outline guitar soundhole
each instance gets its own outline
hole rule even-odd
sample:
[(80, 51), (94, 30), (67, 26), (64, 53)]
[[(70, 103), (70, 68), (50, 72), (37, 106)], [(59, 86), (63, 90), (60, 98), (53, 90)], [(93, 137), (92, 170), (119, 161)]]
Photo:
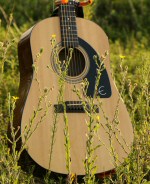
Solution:
[[(61, 69), (64, 70), (66, 69), (67, 71), (67, 75), (70, 77), (75, 77), (80, 75), (84, 71), (86, 63), (85, 64), (85, 60), (84, 56), (81, 51), (75, 48), (72, 50), (71, 50), (67, 48), (62, 48), (64, 49), (60, 50), (59, 55), (59, 59), (61, 62)], [(67, 65), (66, 61), (67, 63), (68, 61), (68, 67)]]
[(90, 68), (90, 63), (89, 59), (88, 54), (83, 48), (79, 46), (76, 48), (71, 49), (63, 47), (62, 48), (60, 43), (58, 46), (59, 48), (58, 52), (59, 56), (59, 64), (56, 60), (52, 51), (51, 59), (52, 69), (53, 67), (54, 71), (60, 75), (60, 68), (62, 72), (63, 71), (66, 71), (67, 73), (65, 77), (66, 81), (70, 83), (78, 83), (82, 81), (86, 76)]

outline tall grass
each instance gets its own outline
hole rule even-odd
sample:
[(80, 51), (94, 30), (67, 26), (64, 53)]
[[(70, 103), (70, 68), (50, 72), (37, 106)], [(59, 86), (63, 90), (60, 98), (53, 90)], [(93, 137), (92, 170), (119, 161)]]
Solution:
[[(129, 156), (121, 166), (116, 168), (116, 175), (105, 178), (100, 181), (94, 177), (95, 171), (92, 171), (93, 166), (86, 162), (85, 171), (87, 167), (87, 174), (82, 182), (89, 183), (121, 184), (142, 184), (140, 183), (146, 184), (150, 183), (150, 109), (150, 92), (149, 94), (150, 86), (150, 58), (149, 47), (147, 50), (144, 42), (138, 43), (132, 38), (124, 48), (119, 41), (111, 44), (111, 67), (113, 76), (125, 102), (131, 118), (134, 129), (134, 142), (131, 154)], [(18, 162), (19, 161), (21, 152), (15, 150), (16, 144), (15, 134), (17, 133), (11, 127), (13, 139), (12, 146), (14, 149), (11, 154), (7, 144), (8, 140), (7, 131), (8, 124), (13, 125), (13, 111), (14, 111), (19, 81), (19, 76), (17, 52), (17, 44), (22, 31), (13, 22), (12, 14), (7, 20), (8, 26), (5, 28), (0, 25), (0, 99), (0, 121), (1, 125), (0, 130), (0, 183), (4, 184), (15, 183), (13, 184), (24, 183), (38, 183), (37, 180), (32, 173), (32, 170), (27, 173), (22, 170)], [(68, 169), (69, 179), (62, 179), (59, 175), (57, 180), (53, 179), (51, 174), (46, 175), (44, 180), (39, 182), (43, 183), (66, 183), (64, 182), (73, 183), (81, 183), (77, 177), (70, 172), (70, 158), (69, 149), (70, 149), (67, 125), (67, 119), (65, 115), (64, 117), (66, 124), (66, 130), (65, 134), (66, 142), (66, 162), (68, 161), (67, 167)], [(87, 126), (91, 127), (93, 121), (92, 116)], [(87, 144), (87, 151), (92, 146)], [(64, 81), (60, 81), (60, 90), (62, 85)], [(55, 126), (54, 128), (54, 135), (55, 133)], [(96, 120), (99, 120), (98, 116)], [(88, 157), (90, 157), (90, 151)]]

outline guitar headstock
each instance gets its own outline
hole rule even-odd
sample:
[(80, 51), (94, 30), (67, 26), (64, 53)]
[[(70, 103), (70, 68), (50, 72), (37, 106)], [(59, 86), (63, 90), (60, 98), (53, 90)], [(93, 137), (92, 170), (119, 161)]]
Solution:
[(57, 6), (71, 3), (72, 4), (73, 3), (78, 5), (79, 1), (77, 0), (55, 0), (55, 5)]
[(66, 4), (73, 3), (80, 7), (86, 6), (93, 3), (93, 0), (88, 0), (81, 2), (78, 0), (55, 0), (56, 7), (57, 6), (58, 6), (62, 4)]

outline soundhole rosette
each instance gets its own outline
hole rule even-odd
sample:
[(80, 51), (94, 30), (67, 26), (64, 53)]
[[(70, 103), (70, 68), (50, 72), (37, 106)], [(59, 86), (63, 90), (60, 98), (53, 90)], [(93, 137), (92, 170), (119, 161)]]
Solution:
[[(60, 69), (61, 67), (61, 71), (67, 70), (67, 74), (65, 76), (65, 80), (69, 83), (80, 83), (86, 76), (89, 71), (90, 65), (90, 63), (88, 55), (82, 47), (80, 46), (71, 49), (69, 48), (62, 47), (61, 44), (58, 44), (57, 46), (53, 48), (51, 56), (51, 64), (54, 71), (55, 72), (59, 75), (60, 75)], [(69, 63), (67, 69), (65, 68), (66, 66), (66, 62), (69, 61)], [(58, 61), (59, 58), (59, 63)], [(72, 55), (71, 53), (72, 51)]]

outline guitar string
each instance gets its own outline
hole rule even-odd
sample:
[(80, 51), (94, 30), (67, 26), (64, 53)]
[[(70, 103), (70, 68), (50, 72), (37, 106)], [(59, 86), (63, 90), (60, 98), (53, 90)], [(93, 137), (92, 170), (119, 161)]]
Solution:
[[(68, 49), (67, 34), (67, 23), (66, 18), (67, 8), (67, 4), (64, 4), (64, 9), (63, 13), (64, 19), (64, 27), (63, 25), (64, 31), (64, 36), (63, 40), (64, 42), (65, 56), (65, 62), (64, 60), (65, 64), (65, 65), (68, 63), (66, 63), (68, 59), (68, 52), (69, 54)], [(67, 93), (68, 91), (68, 96), (70, 97), (69, 89), (67, 86), (66, 91)], [(67, 70), (67, 74), (66, 74), (67, 76), (68, 72)], [(64, 69), (66, 70), (66, 67)], [(67, 69), (68, 70), (68, 67)]]
[[(79, 53), (78, 54), (78, 50), (76, 50), (76, 58), (78, 62), (77, 63), (77, 74), (81, 75), (79, 74), (81, 74), (82, 66), (81, 62), (80, 53), (81, 52), (80, 49), (78, 48), (79, 49)], [(78, 45), (78, 46), (79, 47), (79, 43), (78, 32), (78, 31), (77, 27), (78, 29), (77, 24), (77, 20), (76, 22), (76, 37)]]
[[(75, 42), (76, 48), (77, 47), (77, 31), (76, 18), (76, 9), (74, 9), (73, 16), (74, 14), (75, 21), (74, 25), (75, 29), (73, 33), (74, 33), (74, 38)], [(75, 76), (77, 76), (78, 72), (78, 54), (77, 51), (78, 53), (77, 48), (75, 50)], [(74, 8), (76, 8), (76, 6), (74, 3)]]
[[(71, 47), (71, 39), (70, 41), (71, 37), (70, 32), (71, 28), (70, 23), (70, 17), (71, 19), (70, 14), (71, 8), (70, 10), (71, 4), (70, 0), (68, 3), (68, 8), (66, 18), (67, 16), (68, 23), (67, 27), (68, 35), (67, 39), (69, 40), (68, 43), (69, 41), (68, 46), (68, 51)], [(68, 74), (70, 78), (72, 74), (71, 71), (71, 60), (68, 67)], [(71, 59), (72, 61), (72, 58)]]
[(76, 60), (76, 74), (75, 75), (77, 76), (81, 74), (82, 70), (81, 56), (80, 53), (81, 52), (79, 48), (79, 43), (78, 32), (77, 21), (77, 17), (76, 16), (78, 15), (75, 15), (75, 27), (76, 29), (75, 34), (76, 42), (75, 40), (76, 44), (76, 48), (75, 52)]
[[(65, 49), (67, 54), (68, 55), (64, 57), (69, 61), (69, 53), (70, 55), (69, 51), (70, 53), (69, 49), (70, 45), (68, 37), (69, 36), (69, 32), (68, 27), (69, 27), (67, 23), (68, 11), (68, 7), (71, 5), (68, 4), (69, 2), (66, 4), (65, 5), (65, 11), (64, 12), (65, 16), (64, 14), (65, 19), (64, 17), (65, 21), (65, 27), (64, 25), (65, 29), (65, 36), (64, 40), (65, 44)], [(68, 87), (66, 89), (68, 93), (69, 100), (73, 98), (70, 97), (72, 96), (70, 90), (69, 89), (68, 82), (67, 85)], [(69, 72), (70, 62), (67, 69), (68, 70), (66, 75), (70, 75), (69, 73), (70, 71)], [(67, 77), (69, 76), (65, 76)]]
[[(74, 36), (75, 38), (74, 33), (73, 27), (74, 25), (74, 20), (75, 16), (74, 13), (75, 9), (75, 5), (74, 1), (72, 1), (72, 5), (70, 7), (70, 23), (71, 27), (70, 25), (70, 30), (71, 38), (72, 36), (71, 43), (73, 48), (73, 52), (72, 55), (73, 53), (72, 66), (71, 66), (75, 71), (76, 73), (76, 62), (75, 49), (76, 51), (75, 47), (75, 43)], [(74, 71), (72, 71), (72, 68), (71, 70), (72, 72), (73, 78), (74, 76)], [(76, 104), (76, 101), (73, 101), (73, 104)]]
[[(71, 4), (70, 0), (68, 3), (68, 8), (66, 14), (68, 15), (66, 15), (68, 22), (67, 28), (68, 34), (66, 39), (68, 39), (68, 54), (70, 51), (69, 50), (71, 47), (71, 37), (70, 33), (71, 29), (70, 22), (70, 12), (71, 8), (70, 10)], [(71, 60), (68, 67), (68, 75), (71, 76), (72, 75), (71, 72)], [(72, 58), (71, 59), (72, 61)]]
[[(60, 58), (61, 60), (61, 68), (62, 72), (61, 70), (62, 73), (65, 68), (65, 63), (67, 56), (66, 46), (65, 37), (65, 33), (66, 35), (65, 30), (66, 26), (64, 25), (66, 24), (65, 21), (65, 4), (61, 4), (60, 7), (61, 7), (60, 9), (61, 11), (60, 12), (61, 16), (60, 14), (61, 18), (61, 30), (62, 44), (62, 48), (60, 49), (63, 49), (59, 52), (63, 52), (61, 54), (62, 58)], [(64, 55), (64, 59), (63, 57)]]
[[(74, 25), (75, 29), (74, 33), (75, 43), (76, 47), (75, 52), (75, 66), (76, 64), (75, 68), (76, 66), (75, 76), (77, 76), (78, 72), (78, 65), (79, 67), (78, 63), (79, 65), (78, 54), (77, 45), (78, 41), (77, 34), (77, 30), (76, 17), (76, 10), (74, 10), (73, 15), (74, 13), (75, 20)], [(76, 8), (76, 7), (75, 6), (75, 8)]]
[[(71, 19), (71, 28), (72, 34), (72, 38), (71, 42), (72, 40), (73, 50), (73, 61), (72, 66), (74, 71), (73, 72), (73, 77), (76, 77), (77, 75), (77, 59), (76, 55), (77, 57), (76, 48), (76, 43), (77, 45), (76, 40), (76, 23), (75, 25), (76, 17), (75, 6), (76, 4), (75, 3), (77, 2), (73, 1), (72, 4), (72, 10), (70, 11)], [(73, 104), (77, 105), (77, 101), (74, 101)]]
[[(73, 63), (75, 59), (74, 56), (74, 50), (72, 51), (69, 51), (70, 48), (73, 48), (73, 50), (75, 46), (74, 43), (73, 39), (74, 35), (73, 37), (72, 27), (73, 29), (72, 24), (72, 9), (75, 7), (73, 6), (74, 4), (72, 0), (68, 2), (68, 8), (66, 12), (67, 22), (68, 20), (67, 29), (67, 34), (68, 34), (66, 38), (67, 40), (68, 38), (68, 55), (71, 52), (72, 52), (72, 57), (69, 64), (68, 69), (68, 74), (70, 79), (70, 83), (72, 87), (72, 80), (74, 65), (74, 63)], [(70, 99), (74, 99), (71, 97), (73, 96), (71, 91)], [(74, 104), (74, 101), (71, 102)]]
[[(74, 43), (75, 46), (73, 47), (75, 48), (74, 50), (74, 54), (75, 60), (74, 58), (75, 66), (75, 77), (77, 77), (78, 73), (78, 66), (79, 62), (78, 57), (77, 42), (77, 30), (76, 15), (76, 2), (74, 2), (74, 6), (73, 17), (73, 28), (75, 28), (75, 30), (73, 30), (74, 40), (75, 45)], [(78, 103), (76, 99), (75, 105), (79, 105), (76, 103)]]
[[(67, 68), (64, 69), (66, 70), (67, 69), (66, 77), (68, 77), (69, 71), (69, 66), (67, 62), (68, 60), (69, 62), (69, 43), (67, 39), (68, 39), (67, 34), (68, 36), (68, 30), (67, 19), (68, 5), (69, 2), (63, 6), (65, 6), (64, 18), (65, 16), (64, 20), (65, 18), (65, 27), (64, 25), (65, 30), (65, 34), (64, 41), (66, 44), (65, 49), (67, 53), (67, 56), (65, 56)], [(70, 92), (69, 87), (66, 88), (66, 93), (68, 93), (68, 96), (70, 100)], [(69, 85), (67, 84), (66, 82), (67, 86)]]
[[(69, 37), (68, 39), (70, 43), (69, 44), (69, 48), (72, 48), (73, 50), (72, 52), (71, 50), (72, 54), (72, 57), (70, 61), (69, 66), (70, 71), (69, 76), (71, 80), (70, 81), (71, 87), (73, 83), (72, 82), (73, 68), (73, 64), (75, 63), (73, 63), (75, 58), (74, 58), (74, 44), (73, 40), (72, 27), (72, 16), (71, 12), (72, 14), (73, 5), (73, 1), (69, 1), (69, 3), (68, 7), (69, 7), (67, 12), (68, 22), (68, 37)], [(73, 99), (73, 96), (71, 91), (71, 94), (70, 99)], [(74, 105), (74, 102), (73, 103)]]
[(69, 15), (70, 15), (69, 23), (70, 25), (70, 44), (73, 49), (73, 51), (72, 55), (73, 53), (72, 57), (73, 55), (72, 61), (70, 66), (71, 68), (71, 73), (72, 71), (71, 76), (72, 77), (74, 77), (74, 71), (73, 73), (72, 69), (75, 70), (76, 70), (76, 65), (74, 69), (74, 62), (76, 61), (75, 58), (75, 45), (74, 40), (73, 25), (73, 20), (74, 14), (73, 16), (74, 6), (74, 2), (71, 3), (70, 1)]
[(71, 13), (72, 21), (72, 32), (73, 40), (72, 38), (74, 49), (74, 61), (73, 65), (75, 70), (74, 73), (75, 77), (77, 73), (76, 70), (77, 72), (76, 61), (77, 61), (76, 58), (76, 49), (75, 45), (76, 47), (75, 33), (74, 27), (75, 27), (74, 23), (75, 13), (75, 2), (73, 2), (73, 9)]
[[(74, 3), (72, 0), (70, 1), (69, 2), (68, 8), (69, 7), (67, 12), (68, 22), (68, 41), (69, 39), (68, 43), (69, 41), (68, 45), (70, 49), (71, 48), (73, 49), (72, 53), (72, 57), (70, 62), (69, 65), (69, 71), (70, 69), (69, 73), (70, 81), (71, 86), (73, 83), (72, 79), (74, 76), (74, 71), (76, 71), (76, 66), (74, 62), (76, 62), (75, 53), (75, 43), (73, 29), (73, 21), (74, 13), (73, 15), (74, 11), (73, 13), (74, 9)], [(70, 98), (73, 99), (73, 95), (72, 92)], [(73, 101), (73, 105), (75, 102), (76, 101)]]

